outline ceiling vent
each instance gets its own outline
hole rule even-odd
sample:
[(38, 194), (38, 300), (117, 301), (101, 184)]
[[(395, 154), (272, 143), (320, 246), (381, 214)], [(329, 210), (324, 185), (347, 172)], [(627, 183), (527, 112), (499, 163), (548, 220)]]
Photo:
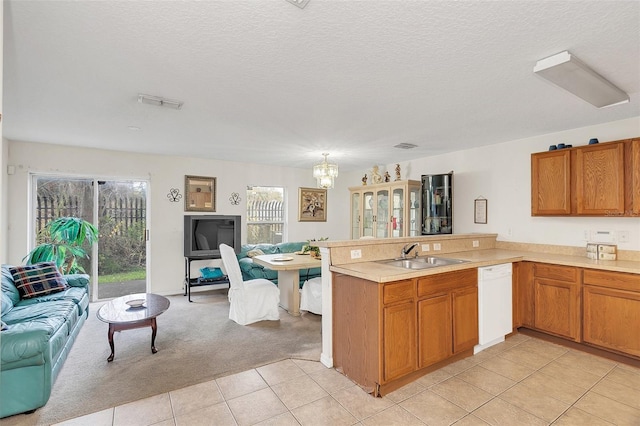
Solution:
[(401, 143), (394, 146), (395, 148), (404, 149), (412, 149), (417, 147), (417, 145), (409, 143)]
[(295, 5), (302, 9), (305, 7), (310, 0), (285, 0), (288, 1), (290, 3)]
[(159, 106), (175, 109), (181, 109), (183, 105), (182, 101), (173, 100), (151, 95), (139, 94), (138, 97), (138, 102), (140, 103)]

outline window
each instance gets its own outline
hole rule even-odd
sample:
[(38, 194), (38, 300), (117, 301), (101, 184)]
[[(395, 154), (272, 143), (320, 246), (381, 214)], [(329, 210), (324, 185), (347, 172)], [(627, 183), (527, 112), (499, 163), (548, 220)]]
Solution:
[(247, 244), (269, 243), (274, 244), (282, 242), (285, 231), (285, 214), (284, 191), (284, 187), (275, 187), (247, 186)]

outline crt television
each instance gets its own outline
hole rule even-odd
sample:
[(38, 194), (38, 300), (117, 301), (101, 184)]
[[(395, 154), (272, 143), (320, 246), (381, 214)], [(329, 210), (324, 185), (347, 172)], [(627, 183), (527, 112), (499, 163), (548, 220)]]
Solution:
[(239, 253), (241, 249), (241, 216), (217, 215), (184, 215), (184, 256), (192, 258), (220, 258), (219, 245), (224, 243), (234, 248), (235, 252)]

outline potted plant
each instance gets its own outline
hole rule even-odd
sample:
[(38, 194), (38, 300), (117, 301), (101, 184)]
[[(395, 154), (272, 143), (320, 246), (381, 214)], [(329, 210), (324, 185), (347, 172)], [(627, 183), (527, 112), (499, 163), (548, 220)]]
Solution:
[(324, 241), (329, 239), (326, 237), (323, 238), (317, 239), (319, 240), (313, 239), (307, 240), (307, 244), (302, 247), (302, 253), (304, 254), (309, 253), (311, 257), (318, 258), (320, 258), (320, 248), (312, 244), (313, 242), (318, 241)]
[(78, 263), (78, 259), (83, 258), (88, 258), (88, 254), (83, 247), (85, 243), (91, 246), (98, 240), (98, 229), (91, 223), (76, 217), (60, 217), (49, 222), (41, 232), (45, 242), (34, 248), (23, 260), (28, 264), (32, 264), (42, 262), (54, 261), (62, 274), (85, 273), (84, 268)]

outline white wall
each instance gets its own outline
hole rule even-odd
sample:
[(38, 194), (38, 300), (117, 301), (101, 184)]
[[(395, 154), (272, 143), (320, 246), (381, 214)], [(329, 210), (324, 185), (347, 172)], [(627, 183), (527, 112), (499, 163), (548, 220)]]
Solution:
[[(288, 232), (287, 241), (302, 241), (312, 238), (327, 237), (331, 239), (348, 239), (348, 225), (342, 216), (348, 197), (342, 200), (337, 196), (339, 188), (329, 190), (327, 204), (327, 222), (298, 222), (298, 186), (315, 187), (315, 181), (311, 176), (311, 170), (275, 167), (193, 158), (138, 154), (44, 144), (9, 141), (8, 164), (15, 167), (16, 173), (8, 177), (8, 196), (10, 200), (8, 213), (9, 237), (9, 249), (7, 259), (9, 263), (19, 263), (28, 251), (28, 214), (30, 173), (48, 173), (94, 177), (146, 179), (150, 181), (149, 226), (151, 230), (150, 255), (151, 291), (162, 294), (175, 294), (181, 292), (184, 270), (183, 245), (183, 217), (185, 213), (183, 202), (171, 203), (167, 197), (170, 188), (178, 188), (184, 193), (184, 175), (217, 176), (217, 214), (240, 215), (246, 220), (246, 185), (284, 186), (287, 192), (288, 212)], [(239, 193), (242, 201), (239, 205), (233, 206), (228, 200), (233, 192)]]
[[(6, 227), (7, 204), (6, 200), (7, 194), (6, 177), (7, 165), (7, 150), (8, 145), (3, 137), (2, 126), (2, 120), (0, 120), (0, 264), (5, 262), (8, 242), (6, 233), (7, 225)], [(0, 0), (0, 116), (3, 110), (2, 106), (3, 92), (3, 18), (4, 0)]]
[[(595, 217), (531, 217), (531, 184), (530, 153), (546, 151), (550, 145), (563, 142), (575, 146), (586, 145), (590, 138), (597, 138), (602, 142), (617, 140), (640, 136), (640, 116), (629, 119), (519, 140), (400, 163), (403, 171), (402, 178), (420, 180), (422, 174), (436, 174), (454, 171), (454, 233), (486, 232), (498, 234), (498, 240), (573, 246), (586, 246), (584, 231), (610, 230), (615, 231), (629, 231), (630, 239), (628, 243), (616, 242), (621, 250), (640, 250), (640, 217)], [(488, 224), (474, 224), (473, 208), (475, 199), (482, 196), (488, 200)], [(351, 182), (358, 182), (363, 171), (350, 177)], [(392, 176), (395, 164), (388, 164), (387, 168)]]

